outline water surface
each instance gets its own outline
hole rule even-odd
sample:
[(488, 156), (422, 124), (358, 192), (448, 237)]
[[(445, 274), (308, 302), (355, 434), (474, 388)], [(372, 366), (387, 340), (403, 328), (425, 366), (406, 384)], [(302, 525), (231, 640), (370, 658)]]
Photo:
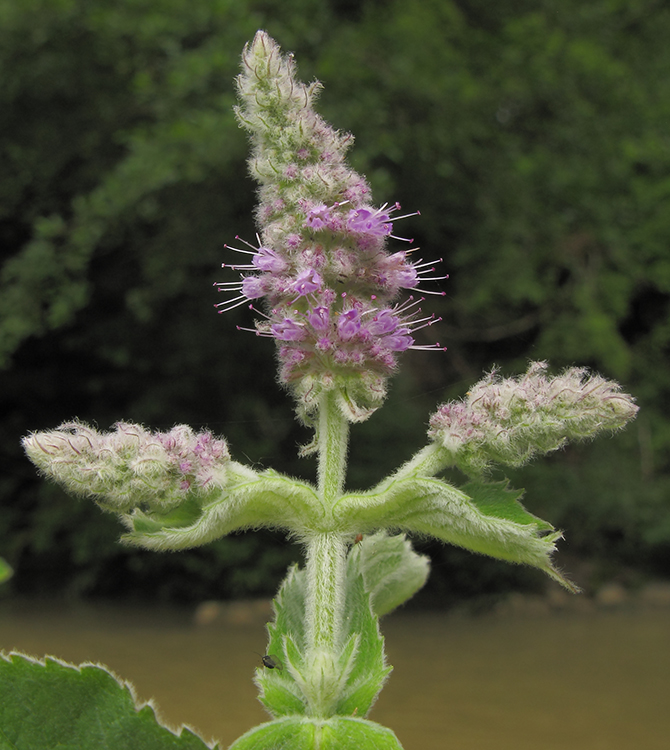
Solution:
[[(396, 613), (382, 621), (389, 660), (395, 669), (369, 718), (393, 728), (406, 750), (666, 750), (670, 747), (670, 609), (653, 609), (469, 616), (464, 615)], [(100, 661), (134, 684), (141, 699), (154, 697), (163, 719), (174, 726), (185, 723), (197, 728), (204, 737), (218, 739), (224, 748), (245, 731), (268, 718), (258, 701), (251, 677), (266, 643), (263, 623), (195, 626), (189, 613), (171, 609), (141, 609), (83, 605), (68, 605), (0, 603), (0, 649), (19, 649), (36, 656), (48, 653), (71, 662)]]

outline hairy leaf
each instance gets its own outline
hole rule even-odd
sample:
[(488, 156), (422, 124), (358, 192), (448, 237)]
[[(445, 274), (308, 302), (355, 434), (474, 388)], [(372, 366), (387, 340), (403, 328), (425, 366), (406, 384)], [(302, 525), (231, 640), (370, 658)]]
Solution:
[(87, 663), (76, 666), (48, 656), (42, 661), (13, 652), (0, 656), (0, 746), (15, 750), (78, 750), (92, 748), (99, 750), (204, 750), (212, 747), (185, 726), (176, 732), (159, 723), (152, 703), (139, 703), (132, 687), (101, 665)]
[(349, 557), (349, 565), (358, 569), (363, 576), (366, 590), (370, 593), (373, 611), (379, 618), (402, 604), (414, 595), (426, 582), (430, 568), (429, 558), (415, 553), (405, 535), (390, 536), (382, 531), (366, 537), (358, 544), (354, 545)]
[(353, 717), (334, 717), (328, 720), (312, 720), (306, 717), (286, 717), (253, 728), (230, 746), (229, 750), (403, 750), (393, 731), (373, 722)]

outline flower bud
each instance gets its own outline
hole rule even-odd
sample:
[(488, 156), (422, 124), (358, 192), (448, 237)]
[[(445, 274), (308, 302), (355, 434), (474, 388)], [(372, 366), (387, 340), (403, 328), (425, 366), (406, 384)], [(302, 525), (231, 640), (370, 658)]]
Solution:
[(555, 378), (544, 375), (547, 363), (533, 362), (526, 374), (518, 378), (500, 378), (494, 370), (471, 389), (464, 400), (443, 404), (430, 419), (429, 436), (451, 454), (455, 464), (468, 473), (482, 471), (491, 461), (518, 467), (535, 455), (557, 450), (569, 440), (589, 438), (604, 430), (618, 430), (635, 417), (638, 409), (630, 395), (622, 393), (619, 385), (579, 368), (571, 368)]
[(113, 432), (101, 433), (81, 422), (69, 422), (51, 431), (34, 433), (23, 439), (23, 445), (30, 459), (46, 474), (72, 492), (92, 496), (104, 508), (124, 513), (135, 507), (166, 512), (178, 506), (189, 493), (206, 493), (211, 489), (224, 486), (230, 457), (225, 440), (213, 437), (209, 432), (194, 433), (189, 426), (179, 425), (166, 433), (149, 431), (137, 424), (117, 423)]

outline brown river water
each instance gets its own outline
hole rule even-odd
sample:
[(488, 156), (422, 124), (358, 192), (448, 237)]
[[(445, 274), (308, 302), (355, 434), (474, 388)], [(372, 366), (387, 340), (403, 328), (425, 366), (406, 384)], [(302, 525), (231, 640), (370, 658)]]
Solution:
[[(406, 750), (668, 750), (670, 746), (670, 607), (603, 610), (585, 607), (581, 611), (500, 613), (480, 615), (399, 612), (382, 621), (389, 660), (395, 668), (369, 718), (393, 728)], [(191, 614), (177, 609), (0, 602), (0, 649), (16, 649), (38, 656), (48, 653), (71, 662), (100, 661), (134, 684), (141, 699), (154, 698), (163, 719), (174, 726), (187, 722), (207, 738), (219, 739), (222, 749), (255, 724), (269, 719), (255, 697), (252, 675), (266, 642), (262, 621), (196, 626)]]

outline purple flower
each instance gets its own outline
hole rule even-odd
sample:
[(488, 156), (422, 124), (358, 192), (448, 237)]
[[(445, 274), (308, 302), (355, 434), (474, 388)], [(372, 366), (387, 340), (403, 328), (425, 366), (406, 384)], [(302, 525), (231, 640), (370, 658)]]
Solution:
[(324, 204), (322, 204), (310, 210), (305, 221), (305, 225), (315, 230), (320, 230), (327, 226), (329, 222), (331, 209)]
[(404, 334), (395, 334), (397, 335), (386, 336), (381, 339), (382, 343), (388, 350), (400, 352), (405, 351), (413, 346), (414, 340), (410, 335)]
[(351, 210), (348, 215), (347, 222), (347, 228), (353, 232), (372, 235), (379, 238), (383, 238), (391, 234), (392, 226), (389, 214), (380, 209), (359, 208)]
[(330, 318), (329, 309), (324, 306), (318, 306), (311, 310), (310, 310), (307, 317), (309, 325), (316, 331), (324, 331), (328, 329), (330, 325)]
[(406, 256), (406, 252), (402, 251), (388, 256), (386, 260), (381, 264), (383, 277), (386, 282), (392, 287), (408, 289), (414, 289), (419, 282), (419, 274), (414, 265), (407, 262)]
[(261, 271), (273, 273), (280, 273), (284, 271), (288, 265), (286, 260), (274, 250), (263, 247), (259, 247), (258, 252), (252, 257), (252, 264)]
[(341, 338), (345, 340), (349, 339), (356, 335), (361, 330), (361, 325), (359, 313), (355, 309), (351, 309), (341, 313), (338, 319), (337, 326), (338, 332)]
[(399, 320), (389, 309), (383, 310), (373, 317), (372, 321), (368, 324), (367, 328), (370, 333), (375, 336), (379, 336), (389, 334), (396, 330)]
[(254, 276), (247, 276), (242, 279), (241, 288), (242, 293), (248, 300), (260, 298), (265, 295), (265, 290), (262, 277)]
[(300, 272), (293, 283), (293, 289), (297, 292), (300, 297), (317, 291), (322, 287), (323, 281), (319, 274), (313, 269), (307, 269)]
[(272, 324), (271, 329), (272, 335), (277, 339), (283, 341), (298, 341), (304, 338), (305, 332), (303, 328), (290, 318), (284, 318), (282, 321)]

